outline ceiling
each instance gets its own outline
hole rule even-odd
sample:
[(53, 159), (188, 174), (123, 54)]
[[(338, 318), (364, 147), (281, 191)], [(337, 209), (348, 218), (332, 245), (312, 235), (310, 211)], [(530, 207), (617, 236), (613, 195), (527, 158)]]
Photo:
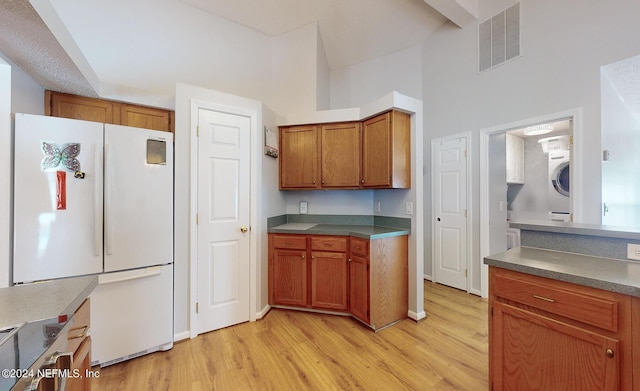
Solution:
[[(225, 25), (229, 32), (227, 41), (233, 41), (239, 34), (236, 25), (260, 33), (269, 39), (313, 23), (317, 24), (330, 70), (340, 69), (418, 45), (445, 23), (452, 21), (459, 26), (475, 21), (474, 0), (465, 0), (463, 7), (458, 0), (211, 0), (111, 0), (96, 7), (95, 3), (78, 0), (31, 0), (37, 10), (53, 10), (59, 23), (54, 23), (41, 12), (36, 12), (28, 0), (1, 0), (0, 5), (0, 51), (46, 89), (88, 96), (102, 95), (99, 84), (120, 84), (147, 91), (160, 80), (168, 86), (174, 86), (178, 75), (188, 75), (197, 82), (208, 77), (206, 73), (190, 68), (186, 61), (172, 62), (167, 54), (180, 53), (180, 57), (197, 58), (202, 47), (212, 48), (215, 42), (210, 38), (201, 42), (196, 34), (187, 37), (196, 21), (218, 26)], [(162, 37), (164, 59), (149, 49)], [(179, 35), (181, 39), (171, 39), (170, 32)]]

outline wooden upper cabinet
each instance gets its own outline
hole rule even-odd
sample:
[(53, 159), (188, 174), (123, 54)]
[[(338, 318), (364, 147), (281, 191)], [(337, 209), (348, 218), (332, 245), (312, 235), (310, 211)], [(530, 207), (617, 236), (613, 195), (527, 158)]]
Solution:
[(281, 128), (280, 133), (280, 152), (279, 165), (280, 189), (310, 189), (319, 188), (320, 184), (318, 167), (319, 159), (318, 136), (318, 127), (314, 125), (310, 126), (296, 126)]
[(321, 167), (322, 187), (327, 188), (335, 187), (340, 188), (358, 188), (360, 180), (360, 160), (361, 158), (360, 123), (324, 124), (320, 127), (321, 136)]
[(116, 110), (116, 106), (113, 102), (97, 99), (67, 94), (49, 91), (45, 92), (45, 114), (50, 116), (74, 119), (113, 124), (117, 117), (113, 114)]
[(364, 121), (362, 131), (362, 187), (369, 188), (411, 188), (410, 119), (409, 114), (396, 111), (390, 111)]
[(410, 114), (393, 110), (361, 122), (331, 123), (280, 127), (280, 189), (318, 189), (411, 188), (411, 135)]
[(85, 97), (50, 91), (45, 91), (45, 114), (50, 116), (83, 120), (157, 130), (174, 132), (174, 115), (173, 111), (118, 102), (101, 99)]
[(141, 128), (165, 131), (173, 131), (172, 127), (173, 121), (173, 112), (155, 108), (145, 107), (127, 104), (122, 104), (120, 108), (120, 124), (123, 125)]

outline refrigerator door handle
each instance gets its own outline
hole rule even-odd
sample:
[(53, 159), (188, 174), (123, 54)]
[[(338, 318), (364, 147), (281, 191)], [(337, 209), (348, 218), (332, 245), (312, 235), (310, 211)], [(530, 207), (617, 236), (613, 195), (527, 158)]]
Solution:
[(105, 220), (104, 224), (105, 232), (105, 255), (112, 255), (112, 241), (113, 213), (108, 213), (114, 209), (112, 209), (111, 186), (113, 172), (112, 169), (112, 159), (110, 145), (105, 143), (105, 177), (104, 186), (105, 208)]
[(162, 266), (155, 266), (157, 267), (152, 267), (141, 270), (137, 273), (129, 273), (124, 276), (111, 276), (108, 274), (104, 274), (99, 276), (99, 284), (102, 285), (115, 283), (146, 278), (156, 276), (162, 273)]
[(94, 166), (95, 171), (93, 187), (93, 211), (94, 233), (94, 255), (99, 257), (102, 253), (102, 222), (101, 217), (103, 213), (100, 201), (101, 191), (100, 186), (102, 182), (101, 168), (102, 166), (102, 157), (99, 149), (96, 145), (94, 153)]

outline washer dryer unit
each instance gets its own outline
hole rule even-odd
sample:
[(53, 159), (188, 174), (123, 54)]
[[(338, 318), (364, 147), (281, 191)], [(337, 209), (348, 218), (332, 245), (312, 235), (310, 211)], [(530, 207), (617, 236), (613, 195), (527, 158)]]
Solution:
[(570, 213), (570, 150), (558, 150), (556, 151), (549, 151), (548, 156), (549, 161), (548, 170), (549, 174), (548, 193), (548, 204), (549, 212), (554, 213)]

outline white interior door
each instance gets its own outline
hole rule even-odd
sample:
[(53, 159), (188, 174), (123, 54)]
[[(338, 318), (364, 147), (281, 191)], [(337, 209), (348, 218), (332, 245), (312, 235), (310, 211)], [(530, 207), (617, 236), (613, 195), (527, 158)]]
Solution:
[(467, 166), (466, 159), (467, 137), (458, 138), (434, 142), (432, 149), (434, 165), (433, 169), (434, 187), (433, 191), (434, 197), (433, 235), (435, 270), (434, 281), (460, 289), (467, 290), (467, 187)]
[(198, 112), (199, 135), (198, 140), (198, 224), (197, 228), (198, 288), (197, 321), (198, 334), (246, 321), (250, 318), (249, 273), (250, 247), (249, 217), (250, 207), (250, 135), (251, 121), (249, 117), (200, 108)]

